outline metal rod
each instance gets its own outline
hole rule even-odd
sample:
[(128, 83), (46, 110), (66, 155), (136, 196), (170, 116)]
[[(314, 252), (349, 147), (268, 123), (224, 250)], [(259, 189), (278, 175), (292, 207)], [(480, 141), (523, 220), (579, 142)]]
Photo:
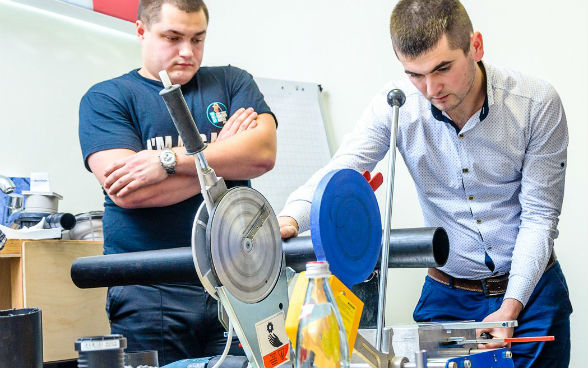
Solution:
[(475, 322), (471, 321), (459, 322), (440, 322), (438, 323), (443, 329), (448, 330), (456, 330), (479, 329), (504, 328), (510, 328), (519, 326), (517, 320), (504, 320), (502, 321), (489, 321)]
[(484, 349), (464, 348), (441, 348), (436, 351), (438, 356), (443, 357), (455, 357), (475, 354), (485, 352), (492, 350), (493, 349)]
[(213, 207), (214, 207), (214, 203), (210, 195), (206, 191), (206, 185), (205, 178), (203, 173), (204, 169), (208, 164), (206, 160), (202, 151), (196, 154), (194, 158), (195, 160), (195, 165), (197, 173), (198, 180), (200, 184), (201, 189), (201, 193), (207, 209), (208, 213), (212, 213)]
[(426, 368), (428, 367), (427, 362), (427, 351), (425, 350), (421, 350), (415, 353), (415, 360), (416, 368)]
[(384, 221), (384, 228), (382, 240), (382, 250), (380, 276), (377, 323), (376, 348), (381, 351), (382, 347), (382, 340), (383, 328), (385, 324), (385, 308), (388, 264), (388, 257), (390, 238), (393, 194), (394, 186), (395, 164), (398, 123), (399, 108), (405, 103), (405, 96), (403, 92), (397, 88), (388, 93), (387, 100), (388, 104), (392, 107), (392, 118), (389, 154), (388, 173), (387, 182), (388, 186), (386, 192), (386, 202)]
[[(447, 366), (447, 362), (445, 361), (434, 361), (432, 362), (427, 362), (426, 368), (446, 368)], [(404, 363), (404, 368), (418, 368), (418, 364), (417, 366), (415, 362)]]

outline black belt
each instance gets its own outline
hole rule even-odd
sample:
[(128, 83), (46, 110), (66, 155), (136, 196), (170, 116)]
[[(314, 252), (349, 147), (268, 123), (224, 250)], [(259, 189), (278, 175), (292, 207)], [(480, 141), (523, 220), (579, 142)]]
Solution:
[[(508, 285), (509, 273), (503, 275), (495, 276), (479, 280), (475, 280), (456, 278), (449, 275), (435, 268), (429, 268), (428, 273), (429, 277), (438, 282), (459, 289), (470, 291), (483, 293), (486, 296), (499, 296), (505, 293)], [(551, 268), (555, 263), (557, 259), (553, 250), (546, 267), (545, 272)]]

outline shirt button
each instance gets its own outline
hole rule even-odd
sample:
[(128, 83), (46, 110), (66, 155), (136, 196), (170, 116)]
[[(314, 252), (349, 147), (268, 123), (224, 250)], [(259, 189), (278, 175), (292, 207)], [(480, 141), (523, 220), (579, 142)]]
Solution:
[(461, 133), (457, 136), (460, 138), (464, 138), (464, 134), (462, 133)]
[(477, 224), (481, 224), (482, 222), (482, 220), (480, 219), (476, 219)]
[(474, 200), (474, 196), (473, 195), (469, 195), (471, 196), (468, 196), (468, 200)]
[(469, 169), (467, 168), (463, 168), (462, 171), (464, 173), (468, 173), (469, 171)]

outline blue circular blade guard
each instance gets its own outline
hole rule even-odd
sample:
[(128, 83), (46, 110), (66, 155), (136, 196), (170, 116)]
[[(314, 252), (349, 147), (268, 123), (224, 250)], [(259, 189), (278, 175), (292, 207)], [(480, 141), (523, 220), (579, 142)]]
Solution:
[(343, 169), (329, 172), (320, 182), (314, 193), (311, 207), (310, 220), (311, 237), (317, 261), (328, 261), (332, 273), (343, 282), (346, 286), (350, 287), (363, 281), (371, 274), (375, 267), (379, 256), (382, 229), (380, 212), (374, 192), (364, 177), (353, 169)]

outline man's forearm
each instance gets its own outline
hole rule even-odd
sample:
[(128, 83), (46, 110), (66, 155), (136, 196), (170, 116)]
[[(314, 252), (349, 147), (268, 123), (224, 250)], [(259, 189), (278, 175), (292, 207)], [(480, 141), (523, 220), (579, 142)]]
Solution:
[[(272, 169), (275, 163), (276, 153), (276, 133), (275, 122), (271, 114), (261, 114), (258, 118), (257, 126), (253, 129), (243, 131), (221, 141), (209, 143), (203, 153), (210, 167), (214, 169), (216, 174), (228, 180), (245, 180), (257, 177)], [(196, 177), (194, 155), (187, 155), (184, 147), (173, 148), (178, 158), (176, 169), (177, 173)]]
[(544, 272), (553, 248), (553, 241), (550, 236), (549, 231), (535, 228), (522, 227), (519, 231), (513, 252), (508, 286), (504, 298), (510, 298), (518, 300), (524, 306)]
[(229, 180), (244, 180), (257, 177), (272, 169), (275, 163), (277, 147), (275, 122), (273, 118), (270, 114), (260, 114), (257, 119), (257, 126), (253, 129), (247, 130), (223, 140), (212, 143), (203, 151), (208, 163), (215, 171), (217, 175)]
[[(136, 152), (126, 149), (115, 149), (96, 152), (88, 157), (88, 163), (96, 177), (112, 200), (122, 208), (140, 208), (165, 206), (177, 203), (201, 192), (196, 173), (196, 168), (193, 155), (187, 156), (184, 146), (173, 148), (178, 158), (174, 175), (167, 175), (159, 160), (158, 151), (145, 150)], [(276, 130), (274, 118), (269, 114), (261, 114), (255, 128), (246, 130), (215, 143), (211, 143), (203, 152), (210, 167), (214, 169), (217, 175), (229, 180), (244, 180), (259, 176), (274, 167), (276, 153)]]
[(176, 174), (159, 183), (140, 188), (122, 197), (115, 195), (109, 195), (113, 202), (120, 207), (130, 209), (135, 208), (163, 207), (178, 203), (194, 196), (200, 193), (200, 186), (198, 180), (195, 176)]

